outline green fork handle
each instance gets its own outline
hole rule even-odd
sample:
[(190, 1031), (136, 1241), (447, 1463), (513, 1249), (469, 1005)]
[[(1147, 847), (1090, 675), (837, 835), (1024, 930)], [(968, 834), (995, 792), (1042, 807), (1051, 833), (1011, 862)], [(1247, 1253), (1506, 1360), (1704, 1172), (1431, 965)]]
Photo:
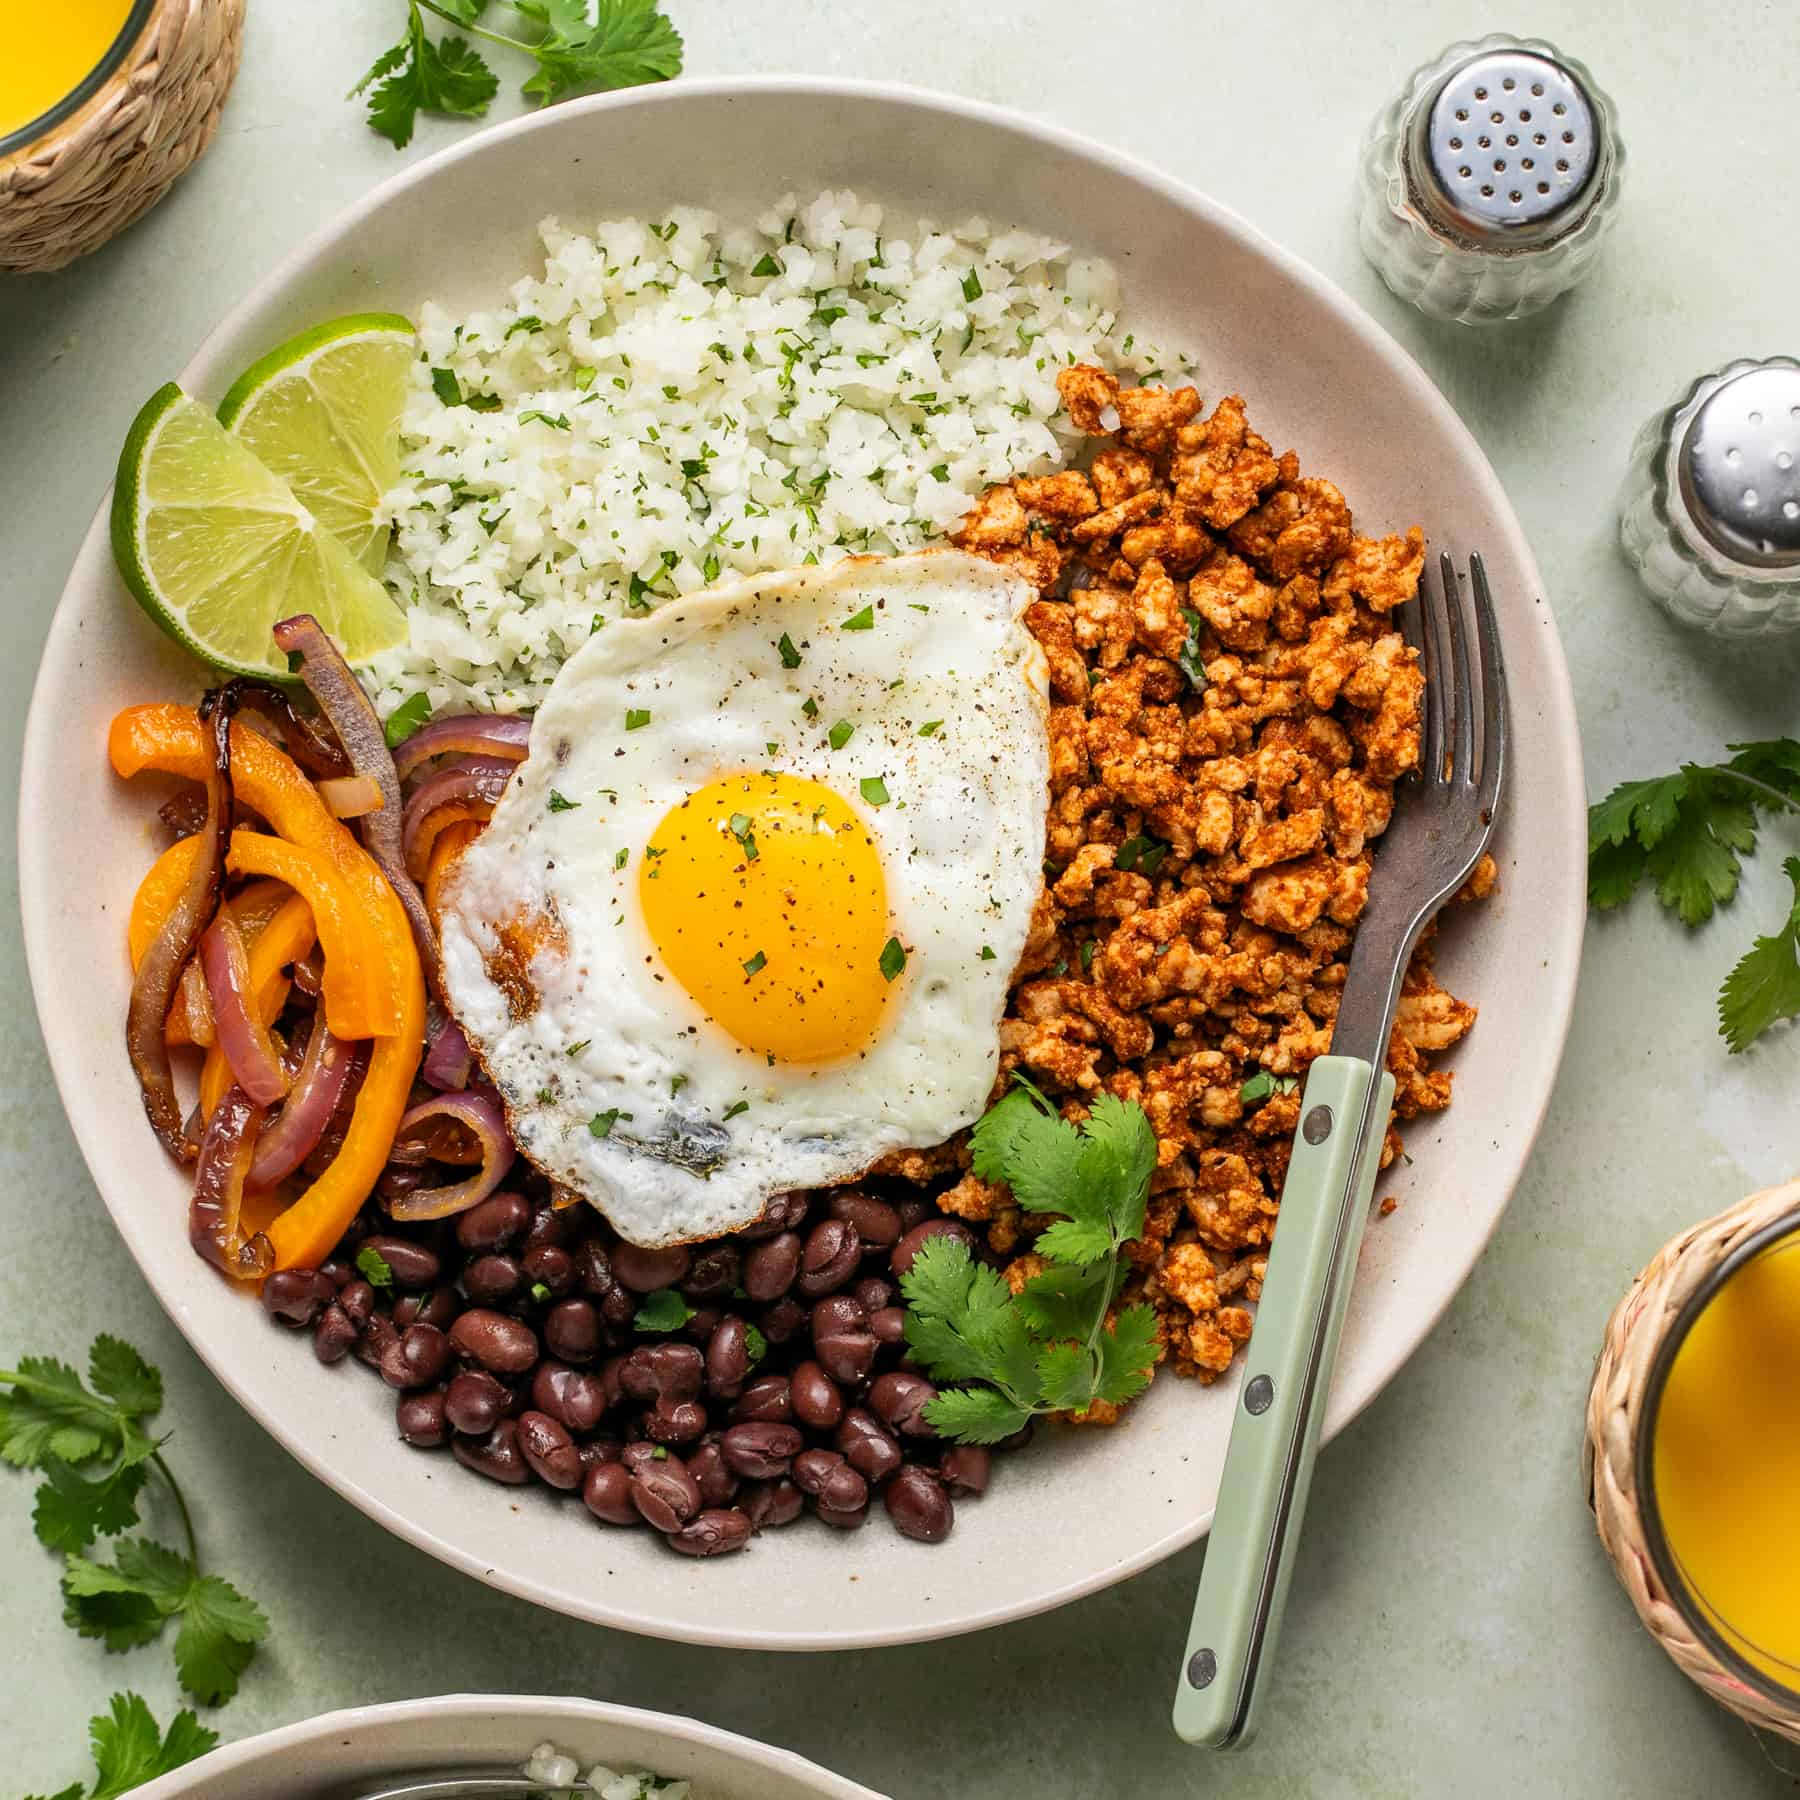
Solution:
[(1330, 1384), (1395, 1083), (1385, 1071), (1371, 1097), (1372, 1066), (1361, 1059), (1326, 1055), (1311, 1065), (1249, 1348), (1173, 1711), (1174, 1729), (1187, 1742), (1218, 1748), (1242, 1747), (1254, 1736), (1258, 1704), (1281, 1623)]

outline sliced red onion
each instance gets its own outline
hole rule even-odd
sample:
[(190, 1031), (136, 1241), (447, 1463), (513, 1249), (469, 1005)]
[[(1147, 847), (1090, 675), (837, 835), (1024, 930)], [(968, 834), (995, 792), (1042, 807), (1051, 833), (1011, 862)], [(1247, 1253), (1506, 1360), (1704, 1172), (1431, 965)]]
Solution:
[(236, 1083), (257, 1106), (268, 1106), (283, 1098), (289, 1089), (277, 1046), (258, 1013), (251, 988), (248, 955), (239, 925), (228, 907), (223, 907), (201, 938), (200, 955), (212, 1008), (217, 1042), (231, 1068)]
[(246, 678), (239, 683), (240, 710), (274, 727), (275, 736), (286, 754), (316, 780), (341, 777), (351, 773), (350, 761), (337, 740), (329, 722), (299, 712), (291, 695), (273, 684)]
[(379, 785), (373, 778), (361, 775), (320, 780), (316, 784), (318, 792), (333, 816), (341, 819), (364, 817), (382, 808), (383, 800)]
[(397, 773), (403, 781), (433, 757), (453, 753), (470, 753), (519, 761), (527, 755), (531, 720), (521, 715), (464, 714), (433, 720), (405, 739), (393, 752)]
[(460, 1026), (448, 1013), (434, 1006), (427, 1034), (427, 1047), (420, 1074), (427, 1083), (440, 1090), (461, 1090), (467, 1087), (473, 1064), (473, 1052)]
[(497, 804), (517, 764), (497, 758), (461, 757), (447, 763), (420, 782), (406, 802), (401, 840), (408, 867), (416, 876), (422, 877), (424, 856), (435, 833), (425, 834), (424, 827), (431, 814), (444, 805), (469, 802)]
[(219, 904), (223, 888), (225, 852), (232, 811), (229, 729), (237, 698), (231, 684), (203, 698), (199, 716), (212, 727), (213, 758), (205, 784), (207, 803), (206, 819), (196, 835), (199, 845), (184, 889), (142, 959), (133, 980), (126, 1022), (128, 1052), (150, 1124), (168, 1153), (184, 1163), (195, 1159), (196, 1149), (186, 1136), (165, 1038), (166, 1019), (186, 962)]
[(274, 1250), (265, 1234), (244, 1237), (241, 1218), (242, 1200), (264, 1114), (237, 1083), (232, 1083), (214, 1110), (200, 1142), (189, 1221), (190, 1243), (202, 1257), (236, 1279), (257, 1279), (271, 1272)]
[(339, 650), (311, 614), (300, 614), (275, 624), (272, 637), (283, 651), (302, 655), (301, 677), (331, 724), (357, 776), (369, 778), (377, 784), (382, 805), (362, 818), (363, 840), (402, 904), (432, 988), (439, 986), (438, 948), (423, 898), (409, 873), (402, 848), (402, 812), (399, 778), (381, 724), (368, 697)]
[(275, 1121), (259, 1136), (246, 1184), (253, 1192), (269, 1188), (296, 1170), (320, 1141), (343, 1093), (355, 1060), (351, 1046), (331, 1034), (321, 1014), (315, 1014), (312, 1031), (293, 1088)]
[(438, 1188), (418, 1190), (386, 1200), (386, 1209), (395, 1221), (414, 1222), (433, 1220), (467, 1211), (500, 1187), (516, 1155), (499, 1103), (482, 1092), (442, 1093), (411, 1108), (400, 1121), (397, 1137), (404, 1138), (409, 1132), (434, 1119), (448, 1119), (468, 1129), (481, 1149), (481, 1161), (477, 1172), (463, 1181)]

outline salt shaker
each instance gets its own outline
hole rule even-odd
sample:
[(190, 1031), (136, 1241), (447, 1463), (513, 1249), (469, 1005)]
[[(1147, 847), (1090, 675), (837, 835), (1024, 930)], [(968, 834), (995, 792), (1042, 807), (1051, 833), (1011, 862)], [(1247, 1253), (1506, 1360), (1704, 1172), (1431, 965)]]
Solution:
[(1646, 588), (1674, 617), (1713, 633), (1747, 637), (1800, 629), (1800, 361), (1784, 356), (1761, 361), (1740, 360), (1697, 380), (1645, 425), (1635, 440), (1618, 507), (1621, 548)]
[(1516, 318), (1539, 310), (1577, 282), (1590, 266), (1617, 211), (1624, 158), (1611, 102), (1583, 63), (1547, 42), (1498, 34), (1454, 45), (1414, 73), (1400, 96), (1373, 121), (1364, 143), (1359, 171), (1360, 240), (1365, 255), (1392, 291), (1430, 316), (1474, 324)]

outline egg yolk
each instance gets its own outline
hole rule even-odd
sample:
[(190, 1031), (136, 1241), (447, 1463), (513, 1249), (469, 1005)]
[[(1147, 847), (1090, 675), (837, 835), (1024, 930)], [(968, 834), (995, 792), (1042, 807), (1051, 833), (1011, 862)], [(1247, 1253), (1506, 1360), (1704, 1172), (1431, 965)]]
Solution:
[(659, 823), (640, 862), (638, 884), (643, 916), (665, 966), (717, 1024), (748, 1049), (783, 1063), (815, 1063), (851, 1056), (877, 1035), (890, 986), (881, 965), (891, 926), (877, 843), (848, 801), (821, 783), (773, 770), (720, 778), (673, 807)]

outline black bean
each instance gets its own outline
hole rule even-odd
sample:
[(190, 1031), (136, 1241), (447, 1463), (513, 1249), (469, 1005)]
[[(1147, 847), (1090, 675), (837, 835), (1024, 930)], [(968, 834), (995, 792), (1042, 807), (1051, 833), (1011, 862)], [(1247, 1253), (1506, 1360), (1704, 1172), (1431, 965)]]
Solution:
[(534, 1407), (559, 1421), (572, 1432), (582, 1434), (592, 1430), (605, 1412), (605, 1392), (601, 1379), (592, 1372), (574, 1369), (548, 1359), (539, 1365), (534, 1375), (531, 1392)]
[(906, 1309), (898, 1306), (885, 1306), (871, 1313), (868, 1323), (869, 1330), (881, 1346), (890, 1348), (905, 1343), (905, 1331)]
[(850, 1466), (840, 1453), (824, 1449), (809, 1449), (794, 1460), (793, 1481), (802, 1491), (816, 1498), (823, 1507), (836, 1512), (853, 1512), (866, 1507), (868, 1500), (868, 1486), (863, 1476)]
[(889, 1519), (903, 1535), (927, 1543), (940, 1542), (950, 1534), (954, 1518), (953, 1505), (942, 1485), (931, 1472), (917, 1465), (909, 1465), (897, 1473), (882, 1492)]
[(538, 1340), (532, 1329), (521, 1321), (485, 1308), (477, 1308), (461, 1315), (446, 1334), (453, 1349), (495, 1373), (520, 1374), (532, 1368), (539, 1356)]
[(739, 1284), (743, 1259), (742, 1252), (733, 1244), (721, 1243), (704, 1248), (696, 1255), (688, 1272), (679, 1284), (681, 1292), (690, 1300), (715, 1300), (729, 1297)]
[(335, 1255), (320, 1264), (318, 1272), (332, 1283), (334, 1291), (341, 1289), (357, 1278), (353, 1265), (344, 1258)]
[(797, 1232), (785, 1231), (765, 1242), (757, 1244), (744, 1258), (741, 1277), (746, 1294), (753, 1301), (766, 1304), (780, 1299), (794, 1283), (802, 1261), (802, 1242)]
[(923, 1377), (907, 1371), (892, 1371), (878, 1378), (870, 1389), (869, 1404), (891, 1429), (906, 1437), (933, 1438), (938, 1434), (924, 1414), (924, 1409), (937, 1395), (937, 1388)]
[(951, 1445), (944, 1453), (939, 1464), (939, 1473), (947, 1492), (954, 1496), (979, 1495), (987, 1490), (991, 1474), (991, 1454), (987, 1448), (976, 1445)]
[(639, 1305), (639, 1297), (623, 1287), (616, 1285), (602, 1296), (600, 1308), (602, 1318), (611, 1330), (628, 1332), (631, 1328)]
[(467, 1435), (480, 1436), (490, 1432), (499, 1421), (507, 1415), (513, 1400), (512, 1391), (486, 1370), (461, 1371), (452, 1377), (446, 1389), (446, 1414), (454, 1430)]
[(870, 1412), (863, 1408), (852, 1408), (847, 1412), (835, 1438), (836, 1446), (850, 1464), (872, 1484), (879, 1484), (903, 1464), (904, 1457), (897, 1438)]
[(393, 1314), (395, 1323), (403, 1328), (414, 1323), (425, 1323), (445, 1331), (461, 1310), (459, 1298), (451, 1286), (440, 1283), (428, 1292), (403, 1295), (394, 1303)]
[(822, 1300), (813, 1307), (810, 1316), (811, 1333), (815, 1343), (825, 1337), (861, 1330), (867, 1320), (860, 1304), (852, 1295), (838, 1294)]
[(421, 1289), (429, 1287), (438, 1279), (441, 1265), (438, 1257), (428, 1247), (396, 1235), (378, 1234), (365, 1239), (360, 1248), (377, 1254), (391, 1271), (395, 1285), (404, 1289)]
[(844, 1400), (841, 1392), (818, 1362), (809, 1360), (796, 1366), (790, 1379), (790, 1403), (795, 1417), (801, 1424), (817, 1430), (830, 1430), (837, 1426), (844, 1414)]
[(823, 1523), (839, 1530), (857, 1530), (867, 1521), (868, 1509), (866, 1504), (860, 1508), (844, 1511), (833, 1509), (815, 1500), (811, 1506), (815, 1516)]
[(450, 1358), (449, 1344), (444, 1333), (428, 1324), (413, 1324), (398, 1335), (383, 1353), (379, 1369), (383, 1379), (392, 1387), (403, 1389), (431, 1386), (440, 1379)]
[(710, 1434), (689, 1453), (686, 1459), (688, 1469), (695, 1479), (705, 1505), (709, 1507), (725, 1506), (731, 1502), (741, 1485), (740, 1479), (724, 1460), (717, 1434)]
[(736, 1235), (741, 1242), (756, 1242), (770, 1238), (797, 1225), (807, 1217), (809, 1200), (804, 1192), (795, 1191), (775, 1196), (766, 1208), (761, 1218), (751, 1225), (741, 1229)]
[(396, 1404), (396, 1422), (399, 1434), (403, 1441), (417, 1448), (439, 1448), (449, 1437), (444, 1388), (433, 1388), (428, 1390), (400, 1394)]
[(631, 1498), (638, 1511), (653, 1528), (666, 1534), (676, 1532), (700, 1511), (701, 1499), (697, 1483), (679, 1458), (671, 1456), (666, 1461), (646, 1463), (631, 1476)]
[(519, 1447), (516, 1421), (503, 1418), (485, 1439), (458, 1434), (452, 1438), (453, 1455), (464, 1465), (498, 1482), (509, 1485), (523, 1485), (529, 1481), (530, 1473)]
[(521, 1194), (501, 1190), (457, 1217), (455, 1231), (457, 1242), (467, 1252), (489, 1252), (498, 1250), (516, 1241), (527, 1228), (531, 1217), (530, 1205)]
[(933, 1204), (922, 1196), (909, 1195), (895, 1202), (895, 1210), (901, 1221), (903, 1235), (934, 1215)]
[(617, 1287), (612, 1271), (610, 1256), (603, 1241), (597, 1235), (590, 1235), (581, 1240), (574, 1253), (574, 1262), (579, 1284), (584, 1292), (596, 1298), (602, 1298)]
[(722, 1321), (724, 1316), (723, 1310), (717, 1305), (705, 1305), (693, 1311), (687, 1322), (681, 1329), (681, 1335), (688, 1341), (704, 1349), (713, 1332)]
[(804, 1506), (804, 1496), (791, 1480), (785, 1478), (777, 1481), (747, 1483), (738, 1491), (738, 1504), (756, 1529), (772, 1528), (790, 1523), (802, 1513)]
[(815, 1321), (815, 1355), (827, 1374), (841, 1385), (854, 1387), (868, 1376), (873, 1367), (879, 1344), (873, 1333), (865, 1325), (852, 1330), (835, 1332), (823, 1338), (818, 1337)]
[(896, 1244), (890, 1257), (890, 1267), (896, 1277), (903, 1276), (910, 1271), (914, 1257), (926, 1241), (941, 1236), (953, 1238), (962, 1243), (972, 1254), (975, 1246), (974, 1234), (964, 1225), (952, 1219), (937, 1217), (927, 1219), (908, 1230)]
[(785, 1422), (792, 1417), (789, 1376), (771, 1373), (750, 1381), (730, 1409), (732, 1419), (751, 1422)]
[(892, 1305), (895, 1299), (896, 1291), (892, 1283), (879, 1276), (869, 1276), (858, 1280), (850, 1290), (865, 1314), (871, 1316), (876, 1312)]
[(861, 1245), (854, 1225), (839, 1219), (826, 1219), (813, 1227), (805, 1242), (800, 1271), (794, 1283), (795, 1290), (803, 1299), (816, 1300), (842, 1287), (854, 1276), (861, 1260)]
[(337, 1289), (330, 1279), (317, 1270), (289, 1269), (275, 1272), (264, 1283), (261, 1296), (262, 1305), (271, 1318), (292, 1328), (299, 1328), (313, 1325), (322, 1309), (336, 1299)]
[(544, 1341), (551, 1352), (569, 1362), (585, 1362), (597, 1355), (601, 1346), (601, 1323), (599, 1313), (590, 1301), (583, 1299), (564, 1299), (552, 1306), (543, 1319)]
[(638, 1347), (629, 1354), (620, 1369), (620, 1384), (625, 1394), (640, 1401), (685, 1402), (698, 1399), (704, 1379), (704, 1357), (699, 1349), (688, 1344), (665, 1341)]
[(583, 1471), (580, 1456), (566, 1427), (542, 1411), (526, 1410), (517, 1419), (517, 1441), (520, 1452), (533, 1472), (548, 1485), (560, 1489), (574, 1489), (583, 1483)]
[(766, 1341), (777, 1346), (785, 1344), (807, 1325), (809, 1314), (801, 1304), (790, 1296), (779, 1300), (765, 1310), (759, 1322), (759, 1327)]
[(622, 1371), (627, 1358), (623, 1355), (617, 1355), (605, 1361), (599, 1372), (606, 1410), (610, 1411), (623, 1404), (624, 1394), (622, 1382)]
[(710, 1335), (704, 1354), (706, 1392), (716, 1399), (733, 1400), (741, 1393), (751, 1367), (745, 1321), (734, 1315), (723, 1318)]
[(693, 1557), (708, 1557), (740, 1550), (747, 1544), (752, 1534), (751, 1522), (744, 1513), (736, 1509), (710, 1508), (701, 1512), (678, 1531), (667, 1536), (666, 1541), (672, 1549)]
[(572, 1292), (579, 1283), (574, 1259), (568, 1251), (556, 1245), (541, 1245), (526, 1251), (521, 1260), (522, 1273), (531, 1282), (548, 1290), (551, 1295), (558, 1296)]
[(508, 1300), (525, 1288), (525, 1278), (519, 1262), (511, 1255), (495, 1253), (480, 1256), (466, 1265), (461, 1275), (461, 1285), (469, 1300), (479, 1306), (497, 1304)]
[(355, 1343), (358, 1335), (358, 1326), (339, 1304), (334, 1303), (327, 1306), (321, 1313), (314, 1330), (313, 1346), (315, 1355), (321, 1363), (332, 1364), (342, 1359)]
[(794, 1457), (804, 1446), (804, 1438), (799, 1430), (790, 1425), (772, 1422), (734, 1424), (722, 1434), (720, 1446), (727, 1464), (739, 1475), (754, 1480), (771, 1480), (788, 1474)]
[(864, 1249), (877, 1251), (891, 1249), (903, 1234), (900, 1214), (883, 1200), (858, 1190), (837, 1190), (829, 1201), (830, 1216), (853, 1224)]
[(620, 1462), (611, 1461), (588, 1468), (582, 1484), (582, 1501), (592, 1515), (606, 1523), (625, 1526), (636, 1525), (640, 1517), (631, 1497), (632, 1475)]
[(657, 1443), (668, 1445), (686, 1445), (697, 1441), (706, 1431), (709, 1421), (705, 1406), (693, 1400), (671, 1403), (658, 1403), (643, 1415), (642, 1423), (645, 1436)]
[(619, 1283), (634, 1293), (646, 1294), (677, 1285), (687, 1274), (692, 1260), (689, 1250), (679, 1245), (662, 1248), (646, 1248), (622, 1241), (612, 1250), (612, 1272)]
[(534, 1210), (526, 1230), (524, 1248), (527, 1253), (547, 1245), (566, 1250), (572, 1249), (581, 1235), (581, 1219), (575, 1208), (547, 1205)]
[(337, 1304), (359, 1330), (366, 1325), (373, 1312), (375, 1297), (373, 1288), (366, 1280), (358, 1279), (350, 1283), (340, 1290), (337, 1297)]
[(670, 1454), (666, 1448), (647, 1441), (640, 1440), (624, 1445), (621, 1449), (619, 1459), (630, 1472), (634, 1473), (640, 1468), (657, 1461), (667, 1460)]
[(618, 1463), (623, 1446), (617, 1438), (607, 1437), (590, 1437), (579, 1445), (579, 1453), (585, 1470), (609, 1463)]
[(396, 1161), (386, 1164), (377, 1180), (375, 1193), (383, 1199), (397, 1199), (423, 1186), (430, 1173), (424, 1166)]
[(387, 1313), (375, 1312), (366, 1321), (354, 1349), (356, 1357), (370, 1367), (379, 1369), (385, 1357), (398, 1342), (400, 1334)]

